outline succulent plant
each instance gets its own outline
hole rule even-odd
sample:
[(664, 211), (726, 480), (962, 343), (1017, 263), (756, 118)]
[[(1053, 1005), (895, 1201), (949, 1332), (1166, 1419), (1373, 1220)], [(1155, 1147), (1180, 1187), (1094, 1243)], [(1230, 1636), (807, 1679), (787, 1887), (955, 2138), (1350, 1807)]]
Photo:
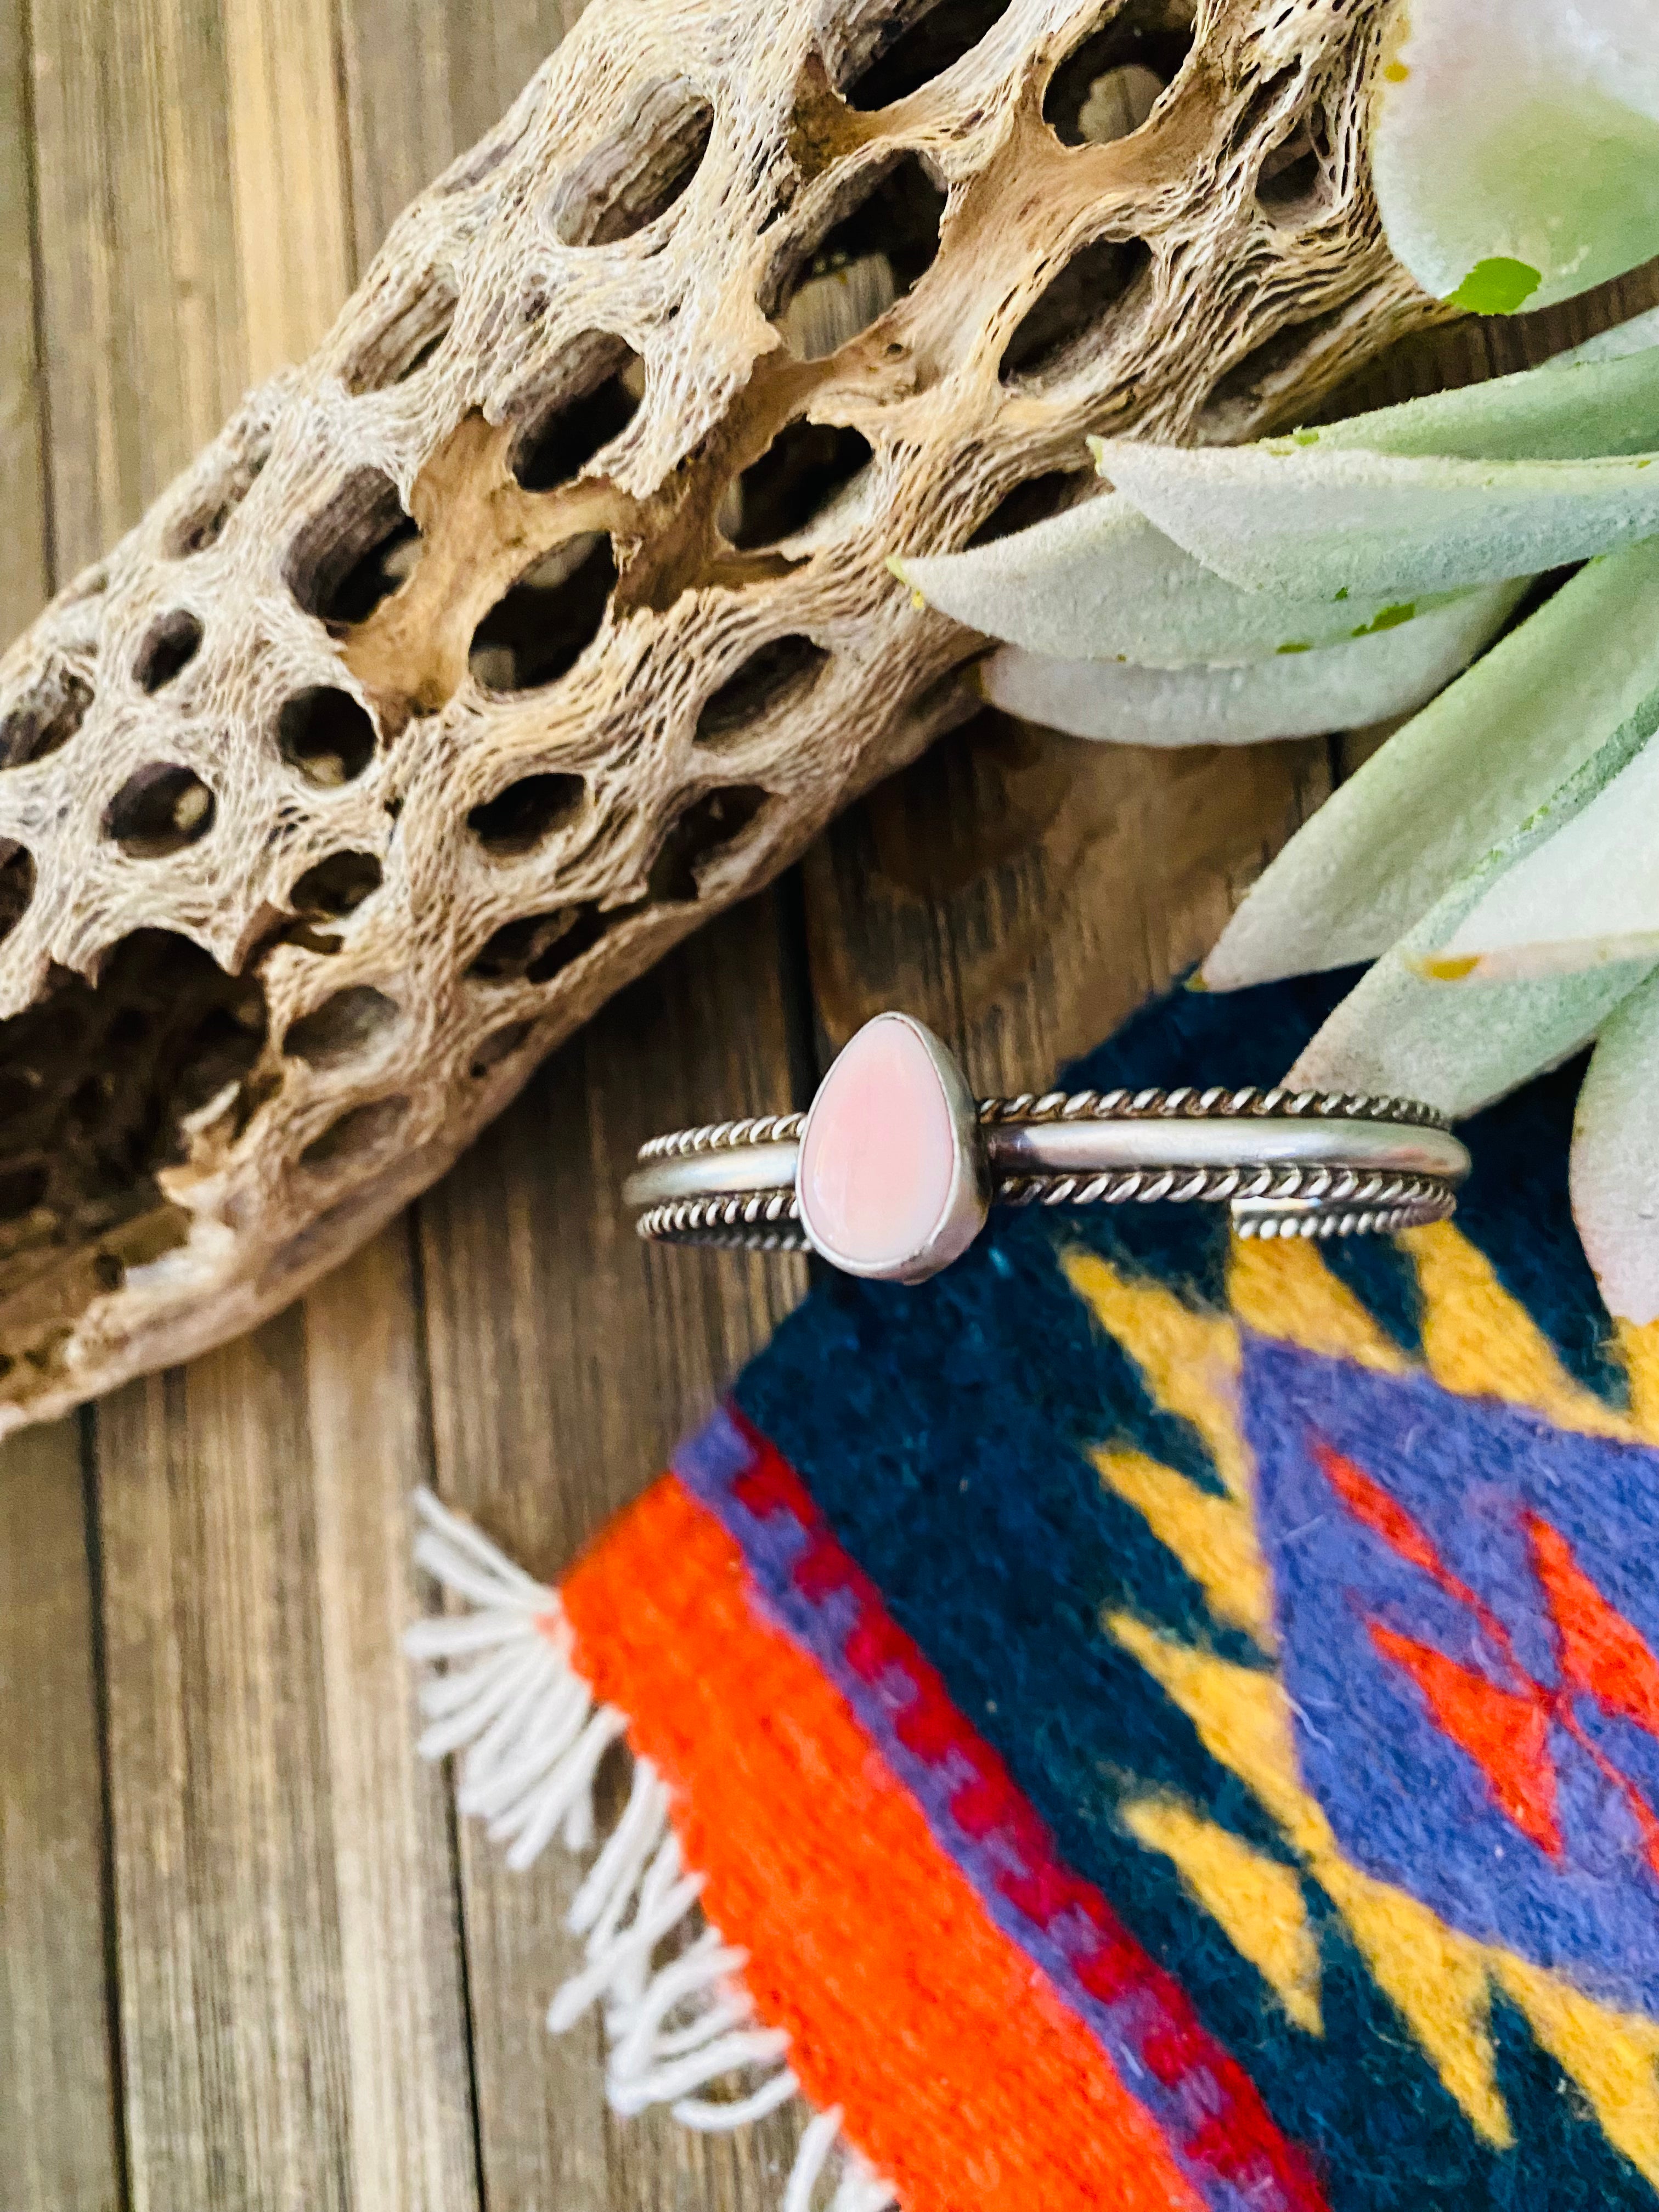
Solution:
[(1376, 83), (1371, 154), (1390, 245), (1426, 289), (1474, 313), (1507, 313), (1557, 303), (1649, 258), (1659, 231), (1659, 43), (1650, 0), (1401, 0), (1389, 28), (1388, 56)]
[[(1370, 723), (1420, 708), (1298, 834), (1248, 896), (1200, 972), (1207, 987), (1224, 989), (1364, 960), (1374, 963), (1286, 1075), (1293, 1084), (1414, 1094), (1463, 1115), (1596, 1039), (1571, 1164), (1579, 1226), (1611, 1310), (1633, 1322), (1659, 1316), (1659, 312), (1610, 331), (1534, 371), (1234, 448), (1109, 437), (1092, 441), (1104, 495), (992, 546), (894, 564), (925, 602), (1007, 642), (983, 667), (982, 687), (998, 702), (1080, 735), (1164, 743), (1246, 742)], [(1589, 0), (1573, 9), (1486, 0), (1408, 0), (1394, 14), (1372, 119), (1384, 216), (1415, 272), (1459, 301), (1553, 300), (1659, 248), (1659, 27), (1644, 0)], [(1586, 562), (1519, 625), (1508, 627), (1539, 575)], [(1564, 151), (1525, 129), (1553, 100)]]

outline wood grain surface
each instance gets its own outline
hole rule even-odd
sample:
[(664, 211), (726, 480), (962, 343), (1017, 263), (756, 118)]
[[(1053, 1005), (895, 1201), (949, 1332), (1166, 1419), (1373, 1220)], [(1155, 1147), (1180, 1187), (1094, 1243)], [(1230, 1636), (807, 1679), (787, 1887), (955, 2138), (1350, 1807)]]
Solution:
[[(574, 1952), (561, 1923), (574, 1874), (553, 1856), (531, 1878), (511, 1877), (416, 1758), (400, 1632), (429, 1597), (407, 1568), (409, 1492), (428, 1480), (550, 1576), (636, 1489), (805, 1285), (802, 1266), (641, 1250), (613, 1196), (640, 1139), (679, 1120), (804, 1103), (829, 1055), (870, 1012), (908, 1006), (956, 1043), (981, 1088), (1021, 1087), (1087, 1045), (1206, 948), (1246, 883), (1328, 787), (1338, 745), (1170, 756), (1097, 749), (985, 716), (854, 812), (785, 886), (713, 927), (575, 1039), (435, 1192), (297, 1309), (244, 1342), (0, 1450), (0, 2197), (9, 2212), (684, 2212), (776, 2203), (793, 2146), (788, 2115), (733, 2140), (690, 2138), (663, 2118), (617, 2124), (605, 2109), (597, 2028), (550, 2042), (541, 2016)], [(136, 515), (258, 375), (310, 348), (402, 204), (504, 107), (578, 9), (545, 0), (0, 0), (0, 625), (8, 635)], [(1373, 376), (1370, 400), (1534, 356), (1548, 340), (1659, 296), (1647, 276), (1562, 319), (1443, 334)]]

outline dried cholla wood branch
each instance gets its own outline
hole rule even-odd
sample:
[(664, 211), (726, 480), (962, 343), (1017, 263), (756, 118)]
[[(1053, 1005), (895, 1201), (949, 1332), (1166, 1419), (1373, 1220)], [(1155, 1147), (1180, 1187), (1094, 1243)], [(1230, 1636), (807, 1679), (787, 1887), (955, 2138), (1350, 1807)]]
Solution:
[(947, 549), (1086, 491), (1085, 432), (1233, 438), (1319, 392), (1383, 340), (1431, 313), (1381, 246), (1360, 148), (1375, 0), (599, 0), (501, 125), (410, 210), (315, 360), (264, 387), (108, 560), (62, 594), (0, 666), (0, 1421), (40, 1416), (239, 1331), (290, 1298), (440, 1173), (555, 1043), (701, 920), (769, 880), (847, 801), (962, 717), (968, 634), (915, 606), (883, 567), (890, 550)]

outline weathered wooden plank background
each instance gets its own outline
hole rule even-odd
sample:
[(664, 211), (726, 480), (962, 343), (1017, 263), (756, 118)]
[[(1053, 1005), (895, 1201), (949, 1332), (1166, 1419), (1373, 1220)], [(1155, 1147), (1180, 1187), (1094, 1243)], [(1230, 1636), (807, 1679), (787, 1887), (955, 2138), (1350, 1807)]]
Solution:
[[(428, 1480), (549, 1574), (641, 1482), (805, 1284), (799, 1267), (642, 1252), (613, 1205), (623, 1163), (652, 1128), (756, 1103), (803, 1103), (830, 1053), (871, 1011), (904, 1004), (955, 1041), (979, 1087), (1017, 1089), (1085, 1045), (1207, 945), (1244, 883), (1327, 787), (1340, 748), (1282, 746), (1232, 757), (1117, 753), (1003, 726), (954, 743), (866, 804), (779, 891), (718, 922), (564, 1050), (444, 1185), (310, 1298), (252, 1338), (0, 1452), (0, 2199), (15, 2212), (597, 2212), (775, 2203), (793, 2142), (787, 2116), (734, 2142), (685, 2138), (668, 2123), (612, 2124), (603, 2106), (597, 2031), (550, 2044), (539, 2021), (573, 1954), (560, 1924), (572, 1877), (556, 1861), (520, 1880), (449, 1816), (441, 1779), (416, 1766), (398, 1634), (424, 1599), (406, 1570), (408, 1492)], [(137, 514), (258, 376), (311, 349), (402, 203), (501, 112), (579, 9), (563, 0), (0, 0), (0, 626), (7, 635)], [(1391, 366), (1370, 398), (1538, 353), (1545, 339), (1525, 327), (1455, 334)], [(1553, 323), (1550, 337), (1609, 316), (1612, 301)], [(1646, 277), (1620, 295), (1626, 310), (1657, 295)]]

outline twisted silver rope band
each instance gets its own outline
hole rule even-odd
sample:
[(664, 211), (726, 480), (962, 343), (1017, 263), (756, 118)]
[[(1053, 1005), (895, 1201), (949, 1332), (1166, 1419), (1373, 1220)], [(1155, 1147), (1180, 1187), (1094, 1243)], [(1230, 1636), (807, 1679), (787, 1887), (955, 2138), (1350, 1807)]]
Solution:
[(1449, 1120), (1420, 1101), (1382, 1096), (1244, 1087), (1233, 1090), (1183, 1086), (1168, 1091), (1153, 1089), (1020, 1095), (980, 1101), (980, 1126), (993, 1128), (1012, 1121), (1038, 1123), (1062, 1121), (1223, 1118), (1325, 1119), (1382, 1121), (1419, 1127), (1449, 1130)]
[[(1445, 1178), (1423, 1174), (1363, 1174), (1349, 1168), (1173, 1168), (1116, 1170), (1090, 1176), (1011, 1177), (1000, 1180), (995, 1194), (999, 1202), (1018, 1206), (1202, 1201), (1234, 1204), (1236, 1232), (1245, 1238), (1345, 1238), (1357, 1234), (1389, 1233), (1449, 1218), (1455, 1207), (1455, 1187)], [(1294, 1207), (1299, 1204), (1310, 1210), (1256, 1213), (1252, 1207)]]
[(806, 1115), (799, 1112), (708, 1124), (673, 1132), (650, 1139), (640, 1148), (637, 1157), (641, 1164), (665, 1159), (764, 1144), (798, 1140), (804, 1129)]
[[(1087, 1177), (1000, 1177), (994, 1192), (997, 1201), (1016, 1206), (1205, 1201), (1237, 1203), (1236, 1232), (1244, 1238), (1346, 1238), (1355, 1235), (1389, 1233), (1446, 1218), (1455, 1210), (1455, 1188), (1444, 1179), (1419, 1175), (1359, 1175), (1352, 1170), (1226, 1168), (1116, 1170)], [(650, 1206), (636, 1220), (637, 1234), (647, 1241), (775, 1252), (808, 1249), (793, 1192), (775, 1191), (683, 1199)], [(1252, 1202), (1279, 1206), (1298, 1200), (1318, 1211), (1256, 1215), (1247, 1210)]]
[[(993, 1129), (1016, 1122), (1237, 1118), (1355, 1120), (1384, 1121), (1408, 1127), (1448, 1130), (1449, 1119), (1419, 1101), (1383, 1096), (1243, 1087), (1232, 1090), (1185, 1086), (1171, 1089), (1088, 1091), (984, 1098), (977, 1103), (980, 1127)], [(795, 1112), (703, 1124), (650, 1139), (638, 1152), (641, 1164), (746, 1146), (799, 1140), (805, 1125), (805, 1114)]]
[(650, 1207), (637, 1218), (636, 1230), (641, 1239), (672, 1243), (696, 1243), (712, 1247), (771, 1252), (806, 1250), (809, 1243), (799, 1224), (799, 1210), (793, 1192), (773, 1192), (673, 1200)]
[(1304, 1215), (1264, 1215), (1256, 1217), (1243, 1212), (1234, 1214), (1233, 1232), (1243, 1240), (1330, 1239), (1373, 1234), (1390, 1235), (1449, 1218), (1455, 1211), (1455, 1194), (1449, 1186), (1441, 1186), (1437, 1194), (1402, 1204)]

